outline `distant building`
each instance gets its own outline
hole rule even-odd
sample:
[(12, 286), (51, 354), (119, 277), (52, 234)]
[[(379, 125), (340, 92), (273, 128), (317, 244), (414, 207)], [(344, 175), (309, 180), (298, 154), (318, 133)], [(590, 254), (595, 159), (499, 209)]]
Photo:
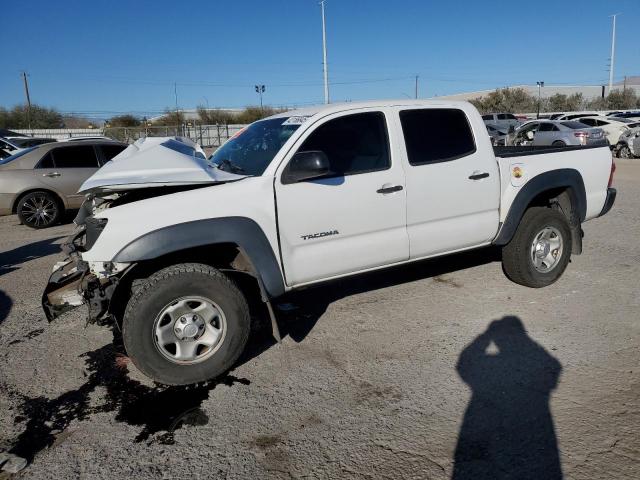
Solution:
[[(541, 97), (546, 98), (558, 94), (571, 95), (577, 93), (581, 93), (585, 100), (591, 100), (602, 96), (604, 90), (604, 96), (608, 95), (609, 91), (608, 85), (589, 85), (583, 86), (577, 85), (573, 86), (563, 85), (546, 85), (541, 88)], [(438, 99), (455, 100), (470, 100), (483, 97), (497, 89), (492, 89), (442, 96)], [(626, 88), (635, 90), (636, 95), (640, 96), (640, 76), (627, 77), (626, 84)], [(538, 85), (512, 85), (507, 88), (521, 88), (531, 95), (538, 96)], [(614, 83), (613, 90), (622, 90), (625, 86), (625, 81)]]

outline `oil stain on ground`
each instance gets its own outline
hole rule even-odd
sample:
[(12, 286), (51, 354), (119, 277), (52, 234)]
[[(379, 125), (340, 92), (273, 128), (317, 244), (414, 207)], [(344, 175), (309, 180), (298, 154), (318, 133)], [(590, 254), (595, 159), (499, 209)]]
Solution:
[[(38, 397), (32, 398), (13, 392), (19, 403), (16, 422), (25, 424), (24, 430), (13, 443), (10, 452), (31, 461), (41, 451), (53, 445), (74, 420), (84, 420), (96, 413), (107, 412), (116, 412), (116, 421), (142, 427), (134, 442), (174, 444), (174, 431), (186, 425), (205, 425), (209, 420), (201, 405), (218, 384), (231, 385), (235, 384), (250, 385), (249, 380), (228, 375), (218, 381), (189, 387), (149, 387), (129, 378), (125, 362), (119, 361), (121, 354), (117, 346), (107, 345), (101, 348), (83, 354), (89, 374), (85, 383), (78, 389), (66, 392), (55, 398)], [(99, 401), (92, 404), (91, 395), (98, 388), (106, 390)]]

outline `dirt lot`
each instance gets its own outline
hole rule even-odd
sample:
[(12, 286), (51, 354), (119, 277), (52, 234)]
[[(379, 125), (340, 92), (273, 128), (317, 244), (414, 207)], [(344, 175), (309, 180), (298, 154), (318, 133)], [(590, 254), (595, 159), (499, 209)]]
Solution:
[(640, 164), (623, 163), (617, 171), (618, 202), (609, 215), (585, 224), (585, 254), (575, 257), (561, 280), (552, 287), (535, 291), (509, 283), (491, 251), (467, 254), (382, 272), (310, 290), (289, 299), (295, 308), (278, 313), (286, 335), (282, 345), (274, 345), (265, 326), (256, 330), (250, 350), (237, 367), (218, 383), (191, 389), (159, 388), (148, 383), (112, 343), (113, 335), (109, 329), (84, 325), (83, 311), (72, 312), (49, 326), (40, 310), (40, 296), (63, 237), (72, 230), (69, 224), (38, 232), (19, 225), (16, 217), (0, 217), (0, 446), (29, 459), (30, 465), (19, 474), (25, 478), (221, 477), (242, 478), (507, 478), (640, 479)]

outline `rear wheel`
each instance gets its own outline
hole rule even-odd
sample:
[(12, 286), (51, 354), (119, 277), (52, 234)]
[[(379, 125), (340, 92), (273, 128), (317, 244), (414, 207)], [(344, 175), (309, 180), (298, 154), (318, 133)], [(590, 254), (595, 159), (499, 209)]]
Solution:
[(44, 191), (37, 191), (28, 194), (21, 198), (17, 206), (17, 213), (20, 220), (23, 224), (31, 228), (39, 229), (48, 227), (57, 223), (60, 219), (64, 211), (60, 204), (59, 200), (51, 193)]
[(503, 268), (507, 277), (516, 283), (533, 288), (540, 288), (554, 283), (563, 273), (570, 259), (571, 251), (571, 231), (566, 217), (558, 211), (543, 207), (532, 207), (526, 211), (512, 239), (503, 249), (502, 256)]
[(224, 373), (231, 368), (244, 349), (248, 338), (250, 325), (249, 309), (245, 298), (233, 282), (221, 272), (209, 266), (201, 264), (179, 264), (161, 270), (144, 281), (129, 300), (123, 319), (123, 339), (126, 350), (135, 365), (146, 375), (157, 382), (170, 385), (186, 385), (210, 380)]
[(625, 144), (621, 146), (618, 150), (618, 157), (624, 159), (629, 159), (633, 157), (630, 150), (629, 146)]

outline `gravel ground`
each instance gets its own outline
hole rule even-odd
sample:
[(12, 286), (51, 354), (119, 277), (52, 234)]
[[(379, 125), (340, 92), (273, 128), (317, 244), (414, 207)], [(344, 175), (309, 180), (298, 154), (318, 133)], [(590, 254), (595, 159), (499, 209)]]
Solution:
[(534, 291), (507, 281), (491, 250), (464, 254), (346, 280), (293, 295), (279, 317), (286, 336), (281, 345), (273, 345), (267, 328), (257, 320), (249, 351), (234, 370), (218, 383), (189, 389), (153, 387), (123, 356), (109, 329), (84, 325), (83, 311), (72, 312), (49, 326), (40, 309), (40, 297), (52, 264), (60, 258), (59, 245), (72, 228), (68, 224), (38, 232), (20, 226), (15, 216), (0, 218), (0, 447), (29, 459), (29, 466), (18, 475), (24, 478), (224, 477), (239, 478), (505, 478), (640, 479), (640, 351), (640, 164), (620, 163), (615, 182), (620, 194), (611, 214), (585, 224), (585, 254), (574, 257), (562, 279), (551, 287)]

